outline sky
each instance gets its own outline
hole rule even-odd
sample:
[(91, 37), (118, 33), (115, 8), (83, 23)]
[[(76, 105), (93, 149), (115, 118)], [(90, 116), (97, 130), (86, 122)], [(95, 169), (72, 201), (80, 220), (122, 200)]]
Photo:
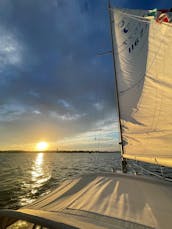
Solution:
[[(114, 73), (112, 55), (98, 55), (99, 53), (111, 50), (111, 42), (109, 22), (109, 17), (107, 7), (107, 0), (0, 0), (0, 120), (0, 150), (34, 150), (37, 143), (41, 141), (48, 142), (50, 150), (103, 150), (111, 151), (118, 150), (119, 135), (118, 120), (116, 109), (114, 94), (115, 89), (114, 82)], [(166, 0), (161, 1), (155, 0), (138, 1), (134, 0), (112, 0), (111, 3), (114, 7), (147, 9), (158, 8), (171, 8), (170, 1)]]

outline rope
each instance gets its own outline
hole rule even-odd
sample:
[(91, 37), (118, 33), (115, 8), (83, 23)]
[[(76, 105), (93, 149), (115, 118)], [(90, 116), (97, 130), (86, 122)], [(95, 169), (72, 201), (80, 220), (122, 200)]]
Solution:
[(133, 162), (133, 165), (139, 168), (143, 171), (147, 172), (147, 173), (155, 176), (161, 179), (172, 182), (172, 178), (169, 178), (165, 177), (163, 171), (162, 170), (162, 166), (161, 169), (161, 175), (159, 175), (151, 171), (144, 168), (144, 167)]
[[(150, 19), (143, 17), (144, 16), (132, 15), (130, 14), (122, 11), (118, 9), (117, 8), (118, 12), (119, 12), (124, 15), (126, 15), (126, 16), (135, 20), (147, 23), (151, 23)], [(113, 12), (116, 10), (114, 9), (109, 9)]]
[[(113, 12), (116, 10), (122, 14), (127, 16), (128, 17), (133, 19), (139, 21), (150, 24), (155, 19), (153, 18), (154, 19), (147, 18), (142, 16), (134, 15), (124, 12), (119, 9), (111, 9), (113, 8), (109, 9)], [(163, 24), (167, 26), (170, 26), (172, 29), (172, 23), (161, 22), (161, 24)]]

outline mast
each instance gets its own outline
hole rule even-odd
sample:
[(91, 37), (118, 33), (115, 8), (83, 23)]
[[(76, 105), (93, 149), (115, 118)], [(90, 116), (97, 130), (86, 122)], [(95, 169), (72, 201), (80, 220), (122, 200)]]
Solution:
[(122, 168), (122, 170), (125, 174), (127, 171), (127, 163), (126, 158), (123, 157), (124, 151), (123, 143), (122, 130), (122, 126), (120, 118), (121, 115), (120, 114), (119, 100), (118, 85), (116, 74), (115, 57), (114, 50), (113, 33), (112, 28), (112, 24), (111, 7), (110, 0), (108, 2), (108, 8), (110, 24), (111, 39), (112, 51), (113, 59), (114, 73), (115, 85), (116, 89), (115, 94), (117, 107), (118, 119), (119, 126), (120, 132), (120, 141), (119, 143), (121, 147), (121, 152), (122, 160), (121, 164)]

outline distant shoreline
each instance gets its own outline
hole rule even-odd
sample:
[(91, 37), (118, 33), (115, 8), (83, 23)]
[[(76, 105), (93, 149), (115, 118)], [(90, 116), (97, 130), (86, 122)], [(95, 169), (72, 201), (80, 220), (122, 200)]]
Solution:
[(0, 153), (120, 153), (120, 151), (83, 151), (85, 150), (81, 151), (83, 150), (69, 151), (63, 151), (65, 150), (59, 151), (61, 150), (55, 151), (56, 150), (52, 151), (54, 150), (50, 151), (51, 150), (45, 151), (40, 152), (42, 151), (32, 151), (16, 150), (1, 150)]

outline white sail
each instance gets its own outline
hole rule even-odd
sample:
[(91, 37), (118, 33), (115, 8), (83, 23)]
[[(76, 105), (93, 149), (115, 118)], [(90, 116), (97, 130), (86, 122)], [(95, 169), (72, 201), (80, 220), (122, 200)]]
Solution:
[(117, 86), (119, 101), (120, 116), (122, 129), (123, 146), (124, 150), (123, 155), (126, 158), (134, 159), (158, 164), (168, 166), (172, 166), (172, 24), (163, 22), (159, 23), (153, 18), (146, 17), (149, 11), (129, 10), (123, 10), (115, 9), (111, 11), (115, 62), (116, 70)]

